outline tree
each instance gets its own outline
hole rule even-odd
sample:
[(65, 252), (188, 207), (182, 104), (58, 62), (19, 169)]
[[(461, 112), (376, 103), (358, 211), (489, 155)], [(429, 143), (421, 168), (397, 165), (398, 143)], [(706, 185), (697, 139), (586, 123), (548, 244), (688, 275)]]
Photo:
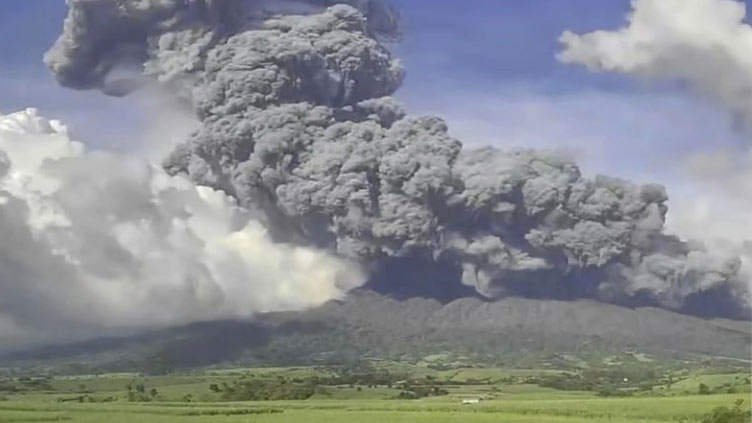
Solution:
[(709, 388), (706, 384), (702, 383), (700, 383), (698, 389), (698, 394), (703, 395), (708, 395), (711, 393)]
[(733, 408), (723, 407), (719, 407), (715, 409), (710, 413), (704, 416), (702, 423), (750, 423), (752, 419), (750, 414), (750, 410), (745, 410), (741, 408), (743, 401), (742, 399), (736, 401)]

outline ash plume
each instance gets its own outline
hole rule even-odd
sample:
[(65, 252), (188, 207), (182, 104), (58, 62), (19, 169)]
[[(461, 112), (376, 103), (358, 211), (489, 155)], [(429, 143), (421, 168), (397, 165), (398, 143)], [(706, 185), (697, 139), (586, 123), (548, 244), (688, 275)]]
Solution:
[[(723, 257), (664, 233), (667, 195), (660, 185), (638, 185), (611, 177), (584, 178), (576, 164), (551, 152), (527, 150), (466, 149), (448, 134), (447, 124), (438, 117), (410, 117), (391, 96), (403, 82), (404, 70), (383, 42), (399, 37), (398, 14), (378, 1), (69, 0), (70, 12), (59, 40), (45, 58), (60, 83), (73, 88), (97, 88), (119, 94), (137, 86), (140, 78), (156, 79), (193, 106), (202, 126), (164, 161), (164, 168), (172, 175), (188, 175), (195, 183), (221, 190), (236, 198), (243, 207), (261, 215), (275, 239), (327, 248), (344, 257), (360, 261), (378, 275), (386, 263), (417, 261), (455, 270), (456, 281), (489, 298), (511, 295), (590, 297), (620, 303), (653, 305), (711, 315), (749, 316), (748, 290), (738, 257)], [(128, 85), (114, 78), (135, 66), (138, 72)], [(394, 275), (394, 279), (410, 285), (427, 283)]]

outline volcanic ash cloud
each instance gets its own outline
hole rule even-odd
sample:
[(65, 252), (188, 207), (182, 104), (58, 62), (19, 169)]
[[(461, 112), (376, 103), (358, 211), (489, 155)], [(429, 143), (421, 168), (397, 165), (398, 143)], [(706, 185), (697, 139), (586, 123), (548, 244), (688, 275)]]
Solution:
[(114, 71), (137, 62), (143, 77), (157, 80), (194, 108), (202, 126), (163, 162), (170, 175), (186, 175), (196, 183), (228, 193), (244, 208), (258, 214), (274, 239), (322, 247), (377, 271), (385, 260), (424, 260), (451, 265), (458, 273), (457, 281), (490, 298), (517, 293), (556, 296), (559, 292), (625, 303), (659, 305), (676, 310), (691, 310), (700, 303), (703, 313), (746, 316), (750, 307), (738, 257), (719, 256), (664, 233), (667, 195), (660, 185), (639, 185), (610, 177), (583, 178), (576, 164), (549, 152), (527, 150), (467, 149), (447, 134), (447, 125), (437, 117), (409, 117), (390, 96), (400, 87), (405, 72), (383, 43), (399, 36), (396, 13), (377, 1), (352, 1), (326, 8), (333, 2), (311, 0), (291, 2), (255, 1), (140, 1), (72, 0), (64, 32), (45, 59), (61, 84), (75, 88), (98, 88), (108, 92)]

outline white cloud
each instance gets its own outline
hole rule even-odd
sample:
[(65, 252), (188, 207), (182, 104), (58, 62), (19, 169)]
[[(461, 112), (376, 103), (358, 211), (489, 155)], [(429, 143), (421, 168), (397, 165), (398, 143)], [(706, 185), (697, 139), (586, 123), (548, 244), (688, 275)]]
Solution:
[(632, 0), (633, 11), (625, 27), (614, 31), (596, 31), (588, 34), (578, 35), (568, 31), (563, 33), (560, 40), (565, 47), (558, 57), (562, 62), (581, 64), (592, 70), (618, 72), (653, 79), (676, 80), (688, 83), (696, 90), (720, 101), (732, 111), (741, 114), (748, 123), (752, 123), (752, 27), (744, 22), (746, 10), (744, 3), (734, 0)]
[(712, 152), (692, 154), (683, 160), (683, 173), (687, 179), (693, 182), (692, 188), (675, 193), (676, 213), (670, 214), (669, 227), (683, 236), (704, 241), (720, 249), (727, 249), (734, 246), (744, 255), (749, 255), (747, 244), (752, 241), (752, 152), (743, 152), (727, 149), (722, 149)]
[(3, 235), (0, 254), (0, 345), (8, 347), (53, 341), (63, 341), (210, 319), (247, 317), (259, 312), (300, 309), (321, 304), (364, 282), (358, 267), (314, 249), (272, 242), (263, 226), (224, 194), (165, 174), (161, 169), (129, 156), (85, 151), (84, 145), (71, 141), (61, 123), (44, 120), (33, 110), (0, 117), (0, 231)]

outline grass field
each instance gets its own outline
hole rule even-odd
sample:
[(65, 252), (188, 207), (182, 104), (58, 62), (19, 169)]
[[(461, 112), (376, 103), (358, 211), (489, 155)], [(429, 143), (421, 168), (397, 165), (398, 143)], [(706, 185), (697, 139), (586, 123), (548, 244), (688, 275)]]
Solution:
[[(568, 423), (591, 422), (640, 422), (700, 422), (704, 416), (716, 407), (728, 407), (741, 400), (743, 409), (749, 409), (750, 395), (748, 373), (728, 373), (695, 372), (673, 382), (671, 388), (662, 387), (632, 393), (626, 397), (604, 397), (593, 391), (561, 390), (530, 383), (528, 378), (558, 373), (550, 370), (488, 368), (461, 368), (449, 370), (431, 370), (422, 365), (385, 363), (391, 371), (409, 371), (411, 375), (443, 382), (443, 395), (409, 400), (395, 399), (404, 387), (361, 385), (326, 386), (306, 400), (223, 402), (219, 391), (209, 389), (211, 385), (228, 387), (240, 380), (296, 380), (300, 378), (320, 378), (331, 376), (332, 370), (309, 367), (207, 370), (189, 375), (146, 377), (129, 373), (85, 376), (48, 377), (41, 389), (0, 393), (0, 422), (50, 422), (57, 421), (101, 423), (149, 422), (278, 423), (298, 422), (321, 423), (354, 422), (441, 423), (458, 422), (557, 422)], [(128, 398), (135, 388), (144, 393), (146, 401), (134, 401)], [(709, 396), (695, 394), (700, 383), (707, 385), (712, 392)], [(480, 399), (479, 403), (463, 404), (464, 400)], [(737, 393), (724, 393), (730, 385)]]
[(490, 400), (477, 405), (463, 405), (451, 398), (410, 401), (382, 400), (311, 400), (299, 402), (229, 403), (160, 403), (136, 404), (120, 403), (98, 404), (64, 404), (48, 402), (20, 402), (10, 401), (0, 404), (0, 422), (39, 422), (56, 421), (118, 423), (140, 421), (160, 423), (181, 421), (204, 422), (260, 422), (278, 423), (297, 422), (325, 423), (345, 422), (564, 422), (572, 423), (587, 422), (660, 422), (699, 421), (704, 414), (715, 407), (728, 405), (739, 399), (748, 400), (749, 394), (722, 394), (705, 396), (688, 396), (664, 398), (627, 398), (611, 399), (576, 397), (565, 399), (515, 399), (512, 394), (509, 399)]

